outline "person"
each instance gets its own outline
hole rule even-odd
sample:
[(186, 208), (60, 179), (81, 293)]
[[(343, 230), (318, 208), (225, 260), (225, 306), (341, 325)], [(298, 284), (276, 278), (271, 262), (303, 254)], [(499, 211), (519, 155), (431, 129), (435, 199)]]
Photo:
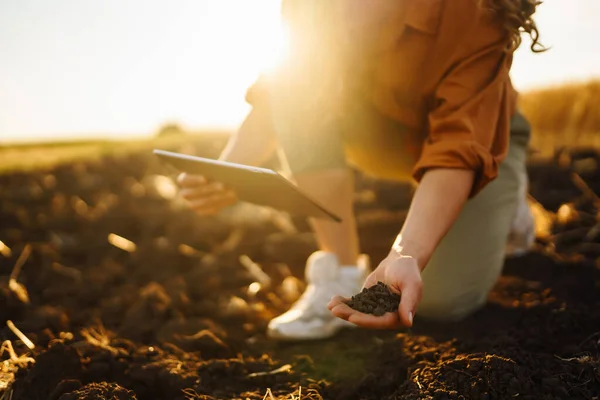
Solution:
[[(222, 152), (220, 160), (258, 166), (280, 149), (287, 170), (300, 188), (343, 219), (341, 223), (315, 219), (310, 221), (320, 249), (309, 257), (306, 267), (307, 290), (288, 312), (270, 321), (267, 334), (273, 339), (304, 340), (329, 338), (345, 327), (392, 328), (412, 326), (416, 312), (420, 317), (439, 320), (459, 320), (481, 308), (500, 274), (509, 240), (513, 251), (526, 252), (534, 238), (534, 223), (527, 205), (526, 159), (530, 130), (527, 120), (517, 111), (517, 95), (509, 75), (514, 52), (521, 42), (521, 30), (532, 35), (532, 51), (542, 51), (533, 15), (538, 2), (528, 0), (283, 0), (282, 13), (289, 30), (290, 52), (279, 67), (261, 76), (245, 95), (253, 109)], [(417, 184), (407, 217), (385, 258), (372, 271), (367, 257), (360, 254), (353, 204), (354, 178), (352, 167), (382, 179), (411, 180)], [(236, 202), (236, 194), (217, 182), (209, 182), (201, 176), (180, 175), (181, 194), (200, 215), (214, 214)], [(402, 296), (398, 311), (378, 317), (357, 312), (346, 304), (348, 297), (381, 281)]]

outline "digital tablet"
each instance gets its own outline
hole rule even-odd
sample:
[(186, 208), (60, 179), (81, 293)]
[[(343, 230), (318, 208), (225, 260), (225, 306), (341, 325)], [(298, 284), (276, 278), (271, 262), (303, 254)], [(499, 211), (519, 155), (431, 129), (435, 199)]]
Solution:
[(295, 215), (327, 219), (340, 222), (341, 218), (326, 209), (300, 190), (296, 185), (275, 171), (268, 169), (198, 157), (156, 149), (152, 152), (161, 159), (182, 172), (193, 174), (204, 175), (207, 179), (221, 182), (235, 191), (241, 201), (274, 208)]

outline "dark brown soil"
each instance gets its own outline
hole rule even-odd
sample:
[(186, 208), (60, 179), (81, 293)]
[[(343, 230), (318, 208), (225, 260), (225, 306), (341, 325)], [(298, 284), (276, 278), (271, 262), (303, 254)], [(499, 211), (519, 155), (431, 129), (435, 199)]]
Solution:
[(364, 288), (359, 294), (352, 296), (351, 300), (347, 303), (351, 308), (366, 314), (371, 314), (377, 316), (382, 316), (388, 312), (397, 312), (400, 301), (400, 295), (394, 293), (382, 282), (378, 282), (377, 285), (368, 288)]
[(123, 388), (117, 384), (104, 382), (100, 383), (92, 383), (70, 393), (62, 395), (58, 400), (135, 400), (137, 399), (134, 392)]
[[(0, 398), (18, 400), (133, 398), (141, 400), (234, 399), (263, 399), (268, 391), (277, 399), (356, 399), (597, 399), (600, 395), (600, 203), (593, 193), (600, 194), (600, 155), (594, 151), (584, 156), (561, 155), (557, 160), (530, 164), (531, 193), (551, 215), (562, 209), (546, 236), (539, 237), (536, 250), (527, 256), (508, 260), (485, 308), (461, 322), (438, 324), (416, 318), (411, 332), (345, 331), (333, 340), (309, 343), (276, 343), (264, 338), (269, 319), (287, 309), (305, 287), (302, 278), (305, 259), (316, 247), (304, 218), (283, 219), (251, 209), (203, 219), (178, 201), (170, 199), (163, 175), (171, 173), (148, 152), (62, 166), (44, 172), (0, 174), (0, 241), (12, 250), (0, 249), (0, 342), (11, 341), (18, 355), (29, 354), (36, 362), (15, 364), (5, 351), (0, 357)], [(384, 258), (405, 217), (411, 187), (358, 176), (356, 203), (359, 231), (364, 250), (375, 261)], [(9, 276), (21, 251), (29, 243), (33, 250), (17, 279), (28, 291), (28, 303), (7, 287)], [(223, 140), (195, 143), (196, 154), (213, 157), (223, 145)], [(241, 263), (242, 254), (259, 264), (271, 281), (256, 285), (262, 278)], [(30, 351), (4, 323), (9, 319), (37, 346)], [(135, 247), (117, 239), (111, 233), (131, 241)]]

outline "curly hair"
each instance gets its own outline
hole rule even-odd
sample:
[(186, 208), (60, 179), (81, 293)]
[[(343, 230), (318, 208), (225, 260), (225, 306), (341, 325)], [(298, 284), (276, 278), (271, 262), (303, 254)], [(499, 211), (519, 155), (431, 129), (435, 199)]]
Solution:
[(522, 43), (521, 33), (527, 33), (531, 38), (532, 42), (530, 48), (534, 53), (540, 53), (548, 50), (539, 42), (539, 32), (536, 24), (533, 18), (536, 8), (543, 2), (535, 0), (479, 0), (482, 6), (489, 9), (498, 15), (502, 21), (506, 33), (510, 40), (506, 51), (515, 51)]

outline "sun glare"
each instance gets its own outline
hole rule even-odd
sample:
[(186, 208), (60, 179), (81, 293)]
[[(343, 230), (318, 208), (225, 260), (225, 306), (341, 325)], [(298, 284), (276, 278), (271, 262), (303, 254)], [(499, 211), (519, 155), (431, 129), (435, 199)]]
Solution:
[[(0, 86), (7, 87), (12, 98), (0, 97), (0, 140), (50, 140), (80, 137), (124, 137), (124, 133), (135, 135), (150, 135), (163, 124), (173, 122), (193, 130), (220, 128), (235, 128), (250, 109), (244, 100), (246, 90), (263, 71), (273, 69), (282, 58), (287, 45), (280, 15), (281, 0), (188, 0), (169, 4), (161, 0), (132, 0), (132, 3), (110, 2), (104, 6), (94, 3), (77, 3), (69, 5), (73, 13), (60, 13), (60, 7), (49, 8), (50, 15), (23, 7), (14, 9), (11, 18), (6, 17), (14, 46), (8, 47), (0, 40), (0, 48), (11, 62), (0, 64)], [(46, 55), (34, 63), (24, 55), (39, 53)], [(29, 19), (36, 26), (35, 30), (23, 29)]]
[(212, 42), (213, 50), (222, 52), (221, 62), (228, 62), (237, 67), (256, 73), (266, 68), (271, 68), (279, 62), (285, 50), (286, 41), (283, 27), (280, 16), (280, 0), (262, 0), (249, 2), (235, 2), (237, 8), (234, 13), (228, 6), (215, 6), (214, 18), (205, 22), (202, 30), (207, 33), (206, 38), (207, 42)]
[[(197, 52), (194, 64), (201, 66), (197, 73), (197, 87), (206, 92), (199, 105), (197, 95), (194, 91), (187, 92), (191, 98), (181, 102), (188, 106), (195, 105), (211, 113), (215, 124), (233, 127), (238, 125), (247, 113), (248, 105), (244, 102), (245, 92), (261, 73), (274, 69), (284, 57), (287, 45), (286, 35), (280, 16), (280, 0), (249, 1), (235, 3), (237, 9), (233, 13), (230, 5), (217, 5), (209, 12), (215, 16), (201, 27), (203, 34), (198, 45), (203, 50)], [(209, 62), (203, 62), (202, 58), (208, 58)]]
[[(213, 109), (213, 118), (219, 125), (236, 126), (246, 114), (248, 106), (244, 101), (245, 92), (261, 73), (273, 70), (283, 60), (287, 47), (287, 37), (280, 15), (280, 0), (262, 0), (250, 2), (234, 2), (238, 7), (234, 14), (227, 5), (217, 6), (219, 10), (213, 10), (215, 18), (207, 22), (201, 29), (205, 34), (200, 44), (204, 51), (196, 53), (198, 58), (210, 56), (210, 63), (196, 62), (203, 67), (198, 71), (198, 77), (202, 82), (202, 89), (211, 94), (203, 99), (205, 109)], [(194, 104), (193, 99), (189, 99), (186, 104)], [(195, 97), (194, 93), (190, 92), (190, 96)], [(215, 101), (220, 104), (217, 109)]]
[[(190, 41), (184, 33), (176, 33), (175, 39), (165, 42), (170, 46), (178, 47), (177, 53), (186, 54), (174, 67), (172, 60), (162, 57), (155, 62), (164, 65), (158, 68), (164, 72), (175, 68), (180, 74), (170, 77), (169, 86), (164, 90), (172, 93), (172, 100), (166, 106), (168, 110), (158, 110), (158, 113), (172, 115), (174, 121), (183, 120), (184, 124), (190, 127), (210, 126), (222, 128), (235, 128), (245, 116), (249, 108), (244, 100), (246, 91), (254, 82), (261, 73), (271, 70), (283, 59), (287, 45), (286, 35), (280, 16), (280, 0), (269, 0), (251, 1), (230, 0), (226, 1), (208, 3), (202, 11), (194, 10), (203, 16), (202, 21), (194, 30), (194, 40)], [(138, 108), (141, 113), (152, 108), (150, 103), (148, 107)], [(140, 101), (154, 103), (152, 96)]]
[(254, 15), (255, 20), (265, 22), (261, 24), (258, 21), (254, 27), (256, 30), (255, 34), (259, 39), (259, 43), (255, 44), (256, 58), (256, 62), (254, 68), (259, 71), (266, 71), (274, 69), (283, 59), (287, 51), (288, 41), (287, 33), (278, 13), (273, 16), (273, 5), (265, 10), (260, 7), (255, 8)]
[[(281, 0), (184, 0), (173, 2), (162, 0), (111, 0), (92, 2), (31, 0), (27, 2), (0, 2), (0, 97), (0, 141), (47, 141), (80, 138), (122, 138), (149, 136), (166, 123), (176, 123), (189, 130), (220, 129), (236, 129), (250, 108), (244, 100), (246, 90), (262, 72), (272, 70), (283, 60), (288, 46), (285, 30), (280, 16)], [(541, 55), (529, 53), (526, 45), (518, 52), (512, 72), (515, 85), (521, 91), (531, 87), (598, 76), (599, 51), (580, 52), (579, 48), (596, 49), (597, 25), (588, 20), (597, 6), (597, 0), (581, 0), (581, 7), (569, 7), (559, 2), (543, 4), (537, 18), (544, 44), (553, 49)], [(578, 36), (581, 47), (571, 46), (572, 35)]]
[(259, 1), (230, 1), (211, 4), (205, 12), (212, 17), (204, 19), (194, 47), (192, 64), (198, 67), (194, 74), (186, 74), (192, 86), (203, 92), (203, 96), (199, 97), (196, 90), (183, 89), (179, 91), (181, 97), (177, 103), (179, 110), (188, 110), (188, 116), (192, 113), (191, 107), (197, 108), (198, 120), (191, 119), (193, 125), (199, 126), (203, 123), (200, 119), (210, 115), (211, 123), (217, 126), (236, 127), (246, 115), (248, 105), (244, 102), (245, 92), (261, 73), (273, 70), (283, 59), (287, 46), (285, 30), (280, 17), (280, 0), (261, 0)]

